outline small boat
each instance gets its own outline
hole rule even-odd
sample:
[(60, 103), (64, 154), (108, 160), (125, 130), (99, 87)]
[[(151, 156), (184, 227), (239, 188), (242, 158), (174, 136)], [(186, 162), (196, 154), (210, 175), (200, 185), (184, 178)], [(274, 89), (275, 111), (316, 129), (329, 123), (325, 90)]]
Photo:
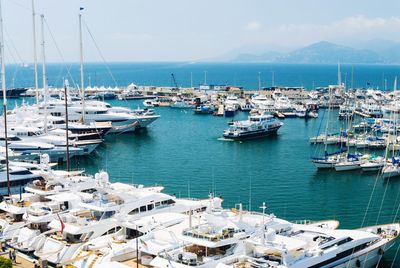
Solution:
[(143, 105), (146, 107), (156, 107), (160, 106), (160, 104), (158, 100), (148, 99), (147, 99), (143, 101)]
[(234, 117), (236, 113), (237, 110), (236, 110), (234, 106), (228, 105), (225, 108), (224, 112), (224, 116), (227, 117)]
[(377, 171), (382, 169), (385, 165), (385, 159), (382, 157), (372, 157), (365, 162), (360, 165), (362, 171)]
[(194, 113), (197, 114), (213, 114), (215, 110), (212, 106), (206, 105), (199, 105), (201, 106), (197, 106), (194, 110)]
[(353, 154), (347, 154), (347, 157), (344, 159), (339, 161), (335, 166), (335, 170), (338, 171), (343, 171), (356, 170), (361, 168), (361, 166), (360, 166), (363, 162), (361, 158), (362, 156), (363, 155)]

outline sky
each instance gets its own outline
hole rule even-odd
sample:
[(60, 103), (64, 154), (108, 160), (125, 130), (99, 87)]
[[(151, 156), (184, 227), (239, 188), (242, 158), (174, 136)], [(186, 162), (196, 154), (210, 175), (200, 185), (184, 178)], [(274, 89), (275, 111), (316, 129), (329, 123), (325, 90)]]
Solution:
[[(191, 61), (225, 59), (240, 53), (260, 53), (270, 51), (287, 51), (324, 40), (346, 45), (376, 39), (387, 39), (400, 41), (400, 1), (396, 0), (374, 1), (370, 0), (282, 0), (276, 1), (262, 0), (98, 0), (35, 0), (37, 48), (39, 59), (41, 54), (40, 13), (45, 15), (44, 32), (46, 56), (47, 62), (79, 62), (79, 33), (78, 20), (79, 8), (83, 6), (83, 35), (84, 59), (88, 62), (172, 61)], [(29, 63), (33, 61), (33, 45), (31, 0), (2, 0), (5, 42), (6, 47), (5, 56), (7, 63)]]

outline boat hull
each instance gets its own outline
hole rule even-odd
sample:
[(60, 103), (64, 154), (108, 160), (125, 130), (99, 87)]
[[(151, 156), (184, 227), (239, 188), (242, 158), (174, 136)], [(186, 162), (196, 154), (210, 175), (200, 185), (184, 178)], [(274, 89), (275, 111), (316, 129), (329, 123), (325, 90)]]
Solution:
[(275, 135), (280, 127), (280, 126), (272, 129), (256, 131), (254, 131), (246, 133), (242, 133), (238, 135), (231, 134), (231, 133), (226, 134), (222, 135), (224, 136), (224, 138), (236, 140), (243, 140), (256, 139), (266, 137), (270, 135)]

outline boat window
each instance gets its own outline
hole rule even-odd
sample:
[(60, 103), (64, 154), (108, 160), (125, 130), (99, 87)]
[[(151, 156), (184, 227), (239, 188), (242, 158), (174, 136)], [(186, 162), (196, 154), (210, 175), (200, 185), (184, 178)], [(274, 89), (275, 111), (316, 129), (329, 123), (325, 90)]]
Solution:
[(148, 205), (147, 206), (147, 211), (149, 211), (153, 209), (154, 208), (154, 204), (150, 204)]
[(162, 205), (168, 205), (173, 204), (176, 202), (171, 199), (168, 200), (166, 200), (162, 201)]
[(138, 213), (139, 211), (139, 209), (137, 208), (128, 213), (129, 215), (133, 215)]
[(155, 205), (155, 207), (157, 207), (161, 205), (161, 203), (160, 202), (156, 202)]
[(115, 211), (105, 211), (103, 214), (102, 219), (104, 219), (111, 218), (115, 213)]
[(120, 226), (116, 226), (118, 227), (114, 227), (110, 229), (102, 235), (102, 236), (115, 233), (119, 231), (121, 228)]
[(140, 212), (145, 212), (146, 210), (146, 206), (141, 206), (140, 208)]
[(15, 175), (26, 175), (33, 174), (28, 170), (20, 170), (22, 171), (18, 171), (12, 172), (11, 170), (10, 174)]
[(143, 235), (144, 234), (137, 230), (136, 229), (126, 228), (126, 235), (128, 240), (131, 239), (135, 239), (133, 238), (139, 237)]

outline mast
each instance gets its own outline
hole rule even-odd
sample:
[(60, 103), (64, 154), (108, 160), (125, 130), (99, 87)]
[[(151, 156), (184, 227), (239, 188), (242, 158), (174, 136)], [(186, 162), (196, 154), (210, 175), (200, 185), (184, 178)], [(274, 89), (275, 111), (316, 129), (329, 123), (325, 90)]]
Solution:
[(47, 107), (48, 91), (46, 77), (46, 67), (45, 48), (44, 29), (44, 16), (45, 15), (41, 14), (41, 32), (42, 44), (41, 42), (42, 50), (42, 75), (44, 94), (44, 114), (45, 118), (44, 119), (44, 125), (45, 133), (47, 133)]
[(8, 194), (10, 197), (11, 193), (10, 183), (9, 168), (8, 145), (7, 126), (7, 106), (5, 72), (4, 51), (4, 43), (3, 26), (3, 22), (1, 4), (1, 0), (0, 2), (0, 48), (1, 70), (1, 79), (2, 83), (3, 99), (3, 107), (4, 129), (4, 138), (5, 144), (6, 164), (6, 168), (7, 186)]
[(37, 57), (36, 38), (36, 34), (35, 17), (34, 0), (32, 0), (32, 18), (33, 36), (33, 47), (34, 65), (34, 79), (35, 85), (36, 101), (37, 105), (39, 102), (39, 98), (38, 79), (38, 74)]
[(82, 15), (83, 14), (79, 13), (79, 27), (80, 45), (80, 74), (81, 86), (82, 104), (82, 123), (85, 123), (85, 102), (84, 83), (83, 62), (83, 49), (82, 30), (82, 25), (81, 21), (82, 19)]
[(64, 84), (64, 93), (65, 109), (66, 135), (66, 144), (67, 162), (67, 171), (70, 171), (70, 166), (69, 149), (69, 135), (68, 130), (69, 132), (68, 123), (68, 90), (67, 81), (65, 81)]

